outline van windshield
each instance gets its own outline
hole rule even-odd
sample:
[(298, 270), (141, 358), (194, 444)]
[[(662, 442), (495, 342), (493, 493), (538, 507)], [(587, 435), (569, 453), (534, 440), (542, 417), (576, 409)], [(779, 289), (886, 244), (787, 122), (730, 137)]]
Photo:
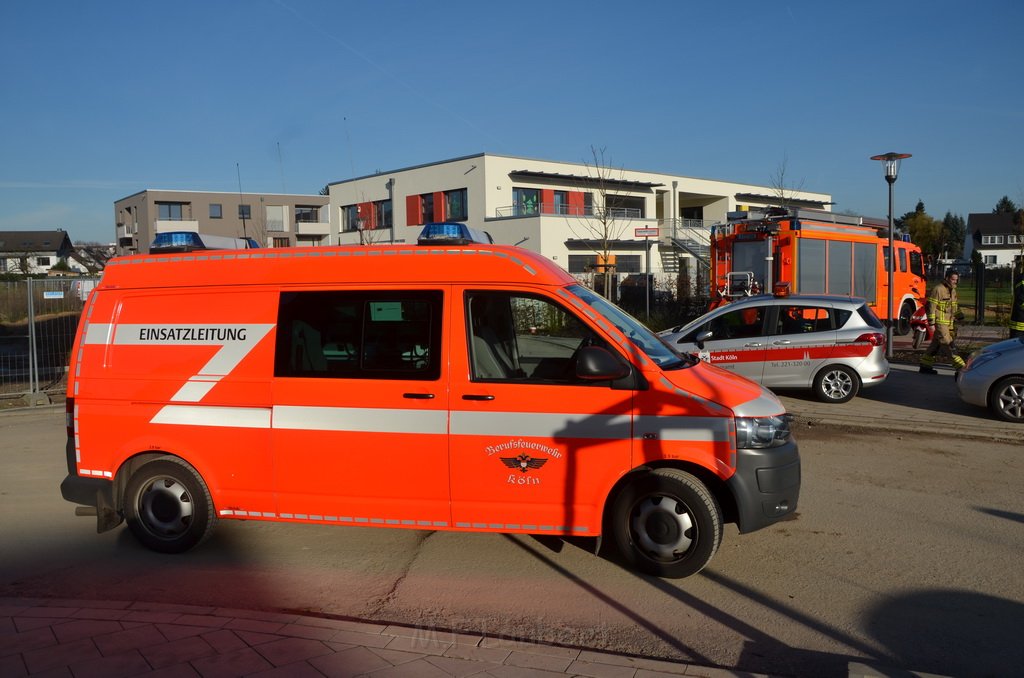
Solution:
[(650, 358), (656, 364), (663, 369), (675, 369), (693, 364), (669, 347), (643, 324), (614, 304), (591, 290), (579, 285), (571, 285), (568, 289), (588, 305), (597, 313), (617, 328)]

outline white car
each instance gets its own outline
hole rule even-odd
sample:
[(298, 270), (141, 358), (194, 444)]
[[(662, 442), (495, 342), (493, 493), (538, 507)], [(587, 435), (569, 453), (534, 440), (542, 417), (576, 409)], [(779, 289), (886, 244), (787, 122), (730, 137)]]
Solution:
[(863, 299), (822, 295), (802, 295), (780, 296), (761, 295), (744, 298), (720, 307), (685, 325), (660, 332), (659, 336), (677, 351), (697, 354), (701, 359), (772, 388), (811, 388), (820, 400), (831, 403), (848, 402), (863, 388), (881, 383), (888, 376), (889, 366), (885, 356), (884, 326)]

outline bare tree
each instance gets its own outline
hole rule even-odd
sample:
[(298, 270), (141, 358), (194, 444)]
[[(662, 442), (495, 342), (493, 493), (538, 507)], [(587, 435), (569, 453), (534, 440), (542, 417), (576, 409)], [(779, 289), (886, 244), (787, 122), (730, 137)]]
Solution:
[(787, 171), (788, 161), (788, 155), (785, 153), (783, 159), (777, 168), (775, 173), (770, 177), (769, 182), (773, 194), (779, 201), (781, 207), (788, 208), (790, 202), (796, 199), (798, 193), (803, 190), (804, 180), (802, 177), (796, 185), (788, 185)]
[(610, 263), (611, 254), (614, 242), (620, 239), (629, 225), (627, 214), (618, 204), (620, 193), (618, 189), (624, 179), (624, 172), (622, 168), (614, 168), (606, 155), (606, 149), (591, 146), (592, 162), (584, 162), (588, 174), (587, 187), (596, 189), (597, 197), (593, 204), (592, 213), (579, 215), (579, 219), (568, 222), (570, 231), (598, 256), (599, 267), (604, 274), (604, 295), (607, 299), (611, 294), (611, 276), (615, 271), (615, 265)]

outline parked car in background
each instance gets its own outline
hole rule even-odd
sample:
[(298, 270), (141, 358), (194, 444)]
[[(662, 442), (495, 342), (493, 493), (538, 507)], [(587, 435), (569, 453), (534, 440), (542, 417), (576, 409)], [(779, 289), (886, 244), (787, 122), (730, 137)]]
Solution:
[(659, 336), (677, 351), (695, 353), (703, 360), (746, 377), (769, 388), (811, 388), (820, 400), (831, 403), (848, 402), (863, 388), (881, 383), (888, 376), (889, 366), (885, 356), (884, 326), (863, 299), (823, 295), (761, 295), (741, 299), (720, 307), (685, 325), (660, 332)]
[(989, 345), (973, 353), (968, 360), (966, 366), (957, 374), (957, 386), (961, 399), (968, 403), (989, 408), (996, 417), (1009, 422), (1024, 423), (1024, 337), (1018, 337)]

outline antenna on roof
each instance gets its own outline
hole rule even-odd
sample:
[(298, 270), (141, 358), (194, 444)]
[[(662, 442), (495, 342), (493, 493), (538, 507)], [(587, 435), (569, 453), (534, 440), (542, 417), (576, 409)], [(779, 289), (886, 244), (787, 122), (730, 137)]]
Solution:
[(277, 148), (282, 185), (282, 193), (287, 194), (286, 186), (285, 181), (285, 176), (283, 166), (283, 160), (282, 158), (280, 142), (277, 142)]
[(247, 237), (246, 218), (245, 212), (242, 209), (242, 186), (240, 176), (240, 170), (239, 163), (236, 162), (236, 173), (238, 178), (239, 198), (239, 215), (242, 219), (243, 233), (243, 237)]

